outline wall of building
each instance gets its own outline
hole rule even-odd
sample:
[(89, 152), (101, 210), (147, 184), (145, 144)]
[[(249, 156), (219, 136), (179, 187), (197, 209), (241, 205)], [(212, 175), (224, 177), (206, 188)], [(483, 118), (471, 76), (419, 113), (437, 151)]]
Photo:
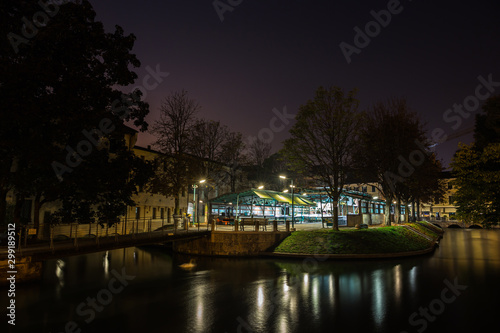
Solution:
[(423, 204), (421, 210), (423, 215), (425, 211), (425, 216), (431, 219), (448, 220), (455, 220), (456, 211), (457, 211), (456, 207), (453, 202), (453, 197), (457, 191), (457, 187), (453, 183), (454, 178), (447, 179), (443, 179), (444, 182), (447, 189), (443, 199), (440, 202), (428, 203)]

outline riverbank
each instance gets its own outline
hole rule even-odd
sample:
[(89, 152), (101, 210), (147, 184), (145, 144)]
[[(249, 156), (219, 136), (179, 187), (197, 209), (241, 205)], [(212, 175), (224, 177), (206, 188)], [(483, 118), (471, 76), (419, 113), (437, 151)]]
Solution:
[(315, 255), (325, 255), (332, 258), (354, 258), (359, 257), (366, 258), (407, 256), (423, 254), (431, 252), (442, 235), (443, 231), (439, 228), (427, 222), (419, 222), (400, 225), (356, 230), (352, 229), (336, 231), (332, 230), (297, 231), (293, 233), (279, 244), (269, 255), (296, 257)]

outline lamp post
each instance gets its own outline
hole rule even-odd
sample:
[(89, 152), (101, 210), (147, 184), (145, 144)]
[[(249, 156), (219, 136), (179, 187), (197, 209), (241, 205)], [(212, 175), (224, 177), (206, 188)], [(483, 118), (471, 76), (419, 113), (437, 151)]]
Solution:
[[(292, 209), (292, 230), (294, 230), (294, 190), (293, 179), (290, 179), (291, 181), (291, 186), (290, 184), (291, 189), (291, 193)], [(280, 175), (279, 177), (282, 179), (289, 179), (286, 176)]]
[(198, 188), (198, 186), (197, 184), (193, 184), (192, 186), (193, 190), (193, 223), (192, 221), (193, 227), (195, 222), (196, 216), (196, 198), (196, 188)]
[[(194, 184), (192, 185), (193, 191), (193, 205), (194, 203), (193, 210), (193, 226), (195, 222), (196, 223), (198, 224), (198, 231), (200, 227), (197, 214), (198, 212), (198, 203), (196, 197), (196, 187), (197, 189), (199, 185), (198, 184)], [(204, 179), (199, 181), (200, 184), (204, 183), (206, 180)]]

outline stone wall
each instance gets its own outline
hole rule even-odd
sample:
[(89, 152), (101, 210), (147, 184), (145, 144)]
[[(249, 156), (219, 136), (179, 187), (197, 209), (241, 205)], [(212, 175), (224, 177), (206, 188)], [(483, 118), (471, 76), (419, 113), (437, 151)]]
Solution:
[(250, 232), (246, 231), (238, 232), (212, 231), (210, 236), (197, 239), (182, 241), (178, 241), (174, 242), (173, 247), (174, 251), (187, 254), (221, 256), (253, 256), (258, 255), (262, 252), (271, 250), (290, 234), (286, 232)]
[[(16, 283), (38, 280), (41, 278), (42, 270), (42, 262), (32, 262), (31, 257), (25, 257), (23, 258), (16, 258), (15, 263), (15, 272), (16, 270), (15, 279)], [(12, 270), (8, 265), (12, 262), (7, 260), (2, 260), (0, 263), (0, 287), (9, 284), (8, 276), (9, 277), (13, 275), (7, 272)]]

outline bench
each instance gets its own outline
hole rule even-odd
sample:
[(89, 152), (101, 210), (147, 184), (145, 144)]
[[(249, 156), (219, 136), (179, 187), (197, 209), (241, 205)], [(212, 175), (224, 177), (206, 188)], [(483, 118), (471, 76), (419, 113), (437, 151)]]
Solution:
[(244, 230), (244, 226), (246, 225), (250, 225), (254, 226), (256, 225), (261, 226), (263, 231), (266, 230), (267, 230), (268, 219), (266, 218), (242, 218), (240, 222), (240, 230)]

